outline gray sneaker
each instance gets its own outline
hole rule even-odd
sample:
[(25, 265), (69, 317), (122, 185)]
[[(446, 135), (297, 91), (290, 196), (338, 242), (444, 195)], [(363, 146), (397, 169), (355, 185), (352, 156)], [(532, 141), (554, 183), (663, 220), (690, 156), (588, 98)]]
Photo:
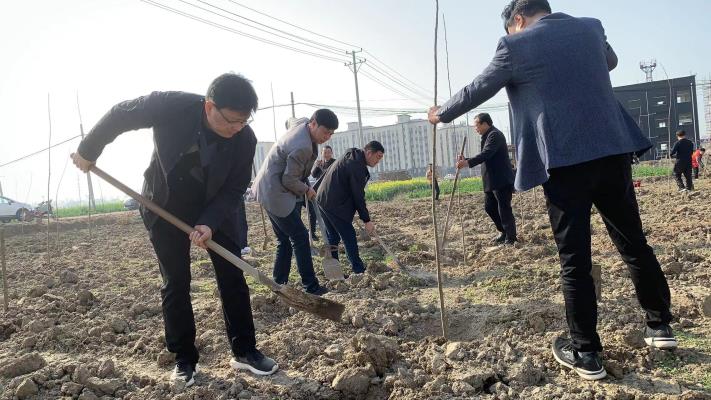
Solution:
[(192, 386), (195, 382), (194, 378), (198, 372), (198, 364), (192, 364), (188, 362), (178, 361), (170, 377), (170, 382), (184, 384), (186, 388)]
[(230, 366), (236, 370), (248, 370), (255, 374), (264, 376), (274, 374), (278, 369), (278, 364), (272, 359), (263, 355), (259, 350), (255, 349), (241, 356), (235, 356), (230, 361)]
[(644, 340), (648, 346), (660, 349), (672, 349), (677, 347), (677, 342), (669, 325), (664, 324), (654, 328), (646, 326), (644, 330)]

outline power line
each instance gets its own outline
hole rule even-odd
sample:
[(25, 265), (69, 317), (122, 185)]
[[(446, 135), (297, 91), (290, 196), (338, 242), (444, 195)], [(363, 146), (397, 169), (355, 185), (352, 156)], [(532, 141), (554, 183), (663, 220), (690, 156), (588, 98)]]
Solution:
[(293, 38), (277, 34), (250, 24), (238, 21), (234, 19), (199, 6), (184, 0), (179, 0), (179, 1), (209, 13), (223, 17), (237, 23), (240, 23), (254, 29), (284, 39), (292, 41), (304, 46), (311, 47), (320, 51), (326, 51), (337, 55), (341, 55), (345, 53), (345, 49), (335, 47), (301, 37), (261, 23), (215, 5), (203, 0), (195, 0), (201, 3), (226, 13), (283, 34), (293, 37)]
[(77, 138), (81, 137), (81, 135), (77, 135), (75, 136), (45, 148), (26, 155), (14, 160), (5, 163), (0, 165), (0, 168), (17, 162), (26, 159), (30, 157), (41, 153), (49, 150), (52, 148), (56, 147), (71, 141)]
[(422, 99), (416, 99), (408, 95), (388, 84), (377, 78), (365, 71), (362, 71), (361, 74), (362, 74), (385, 88), (391, 91), (408, 99), (417, 103), (424, 104)]
[(184, 11), (179, 10), (151, 0), (139, 0), (145, 3), (170, 12), (175, 14), (180, 15), (225, 31), (256, 40), (268, 44), (303, 54), (309, 55), (331, 61), (342, 63), (345, 59), (338, 59), (338, 58), (316, 53), (277, 42), (254, 35), (241, 31), (235, 29), (204, 18), (199, 17)]
[(403, 81), (399, 80), (392, 75), (381, 69), (375, 65), (366, 64), (366, 66), (370, 67), (373, 71), (388, 79), (398, 85), (414, 94), (418, 97), (422, 97), (424, 99), (431, 97), (427, 93), (421, 92), (417, 90), (412, 88), (412, 86), (402, 82)]

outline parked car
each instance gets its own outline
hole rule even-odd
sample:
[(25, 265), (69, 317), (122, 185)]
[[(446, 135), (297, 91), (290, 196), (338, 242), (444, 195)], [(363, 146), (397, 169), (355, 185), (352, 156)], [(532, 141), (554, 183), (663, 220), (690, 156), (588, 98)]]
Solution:
[(132, 198), (130, 198), (124, 201), (124, 208), (127, 210), (137, 210), (139, 207), (139, 202)]
[(0, 221), (5, 222), (9, 222), (14, 219), (21, 221), (25, 221), (31, 219), (31, 211), (33, 208), (31, 205), (13, 200), (9, 198), (0, 196)]

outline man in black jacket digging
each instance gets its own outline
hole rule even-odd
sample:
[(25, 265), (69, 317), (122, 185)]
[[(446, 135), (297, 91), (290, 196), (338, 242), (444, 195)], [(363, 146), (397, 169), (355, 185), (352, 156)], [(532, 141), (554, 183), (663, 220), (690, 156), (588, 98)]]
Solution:
[[(322, 158), (314, 163), (310, 176), (316, 180), (313, 186), (313, 190), (317, 191), (325, 174), (328, 169), (336, 160), (333, 156), (332, 146), (326, 145), (322, 149)], [(318, 241), (319, 239), (316, 233), (317, 229), (317, 219), (315, 207), (308, 207), (309, 220), (312, 238), (314, 241)]]
[[(693, 189), (692, 170), (692, 155), (694, 151), (694, 143), (686, 138), (686, 133), (683, 129), (676, 133), (678, 140), (673, 147), (670, 154), (671, 156), (676, 158), (673, 170), (677, 184), (679, 188), (679, 192), (692, 191)], [(682, 180), (682, 174), (685, 180), (685, 186)]]
[(457, 162), (457, 169), (467, 166), (471, 168), (481, 164), (482, 179), (485, 196), (485, 210), (492, 220), (500, 233), (499, 237), (493, 240), (494, 243), (512, 245), (517, 241), (516, 226), (511, 204), (513, 191), (514, 175), (504, 135), (495, 127), (489, 114), (482, 113), (475, 116), (474, 121), (475, 130), (481, 135), (481, 153), (472, 158), (467, 159), (460, 157)]
[(357, 211), (360, 218), (365, 224), (366, 231), (370, 234), (374, 232), (375, 227), (370, 218), (365, 199), (365, 187), (370, 175), (367, 167), (375, 167), (380, 161), (384, 154), (384, 147), (378, 141), (371, 141), (363, 149), (351, 148), (328, 169), (318, 189), (316, 199), (323, 216), (328, 243), (336, 249), (331, 254), (336, 260), (338, 256), (337, 245), (342, 240), (354, 273), (364, 273), (366, 268), (359, 254), (356, 234), (352, 224), (354, 215)]
[[(157, 92), (117, 104), (101, 119), (81, 143), (72, 157), (75, 165), (86, 173), (107, 145), (123, 132), (152, 127), (155, 147), (150, 164), (144, 175), (143, 195), (196, 229), (189, 236), (141, 206), (141, 214), (157, 256), (163, 281), (161, 292), (166, 344), (169, 351), (176, 354), (176, 365), (170, 380), (190, 387), (194, 382), (199, 356), (195, 343), (196, 329), (190, 297), (190, 243), (206, 249), (206, 241), (211, 239), (236, 255), (241, 254), (236, 237), (236, 208), (249, 183), (257, 139), (249, 126), (251, 114), (257, 110), (257, 96), (250, 82), (240, 75), (222, 74), (211, 83), (206, 96), (181, 92)], [(242, 271), (212, 251), (208, 249), (215, 271), (228, 338), (233, 355), (230, 365), (236, 369), (246, 369), (260, 375), (270, 375), (278, 369), (277, 364), (257, 349), (248, 288)]]

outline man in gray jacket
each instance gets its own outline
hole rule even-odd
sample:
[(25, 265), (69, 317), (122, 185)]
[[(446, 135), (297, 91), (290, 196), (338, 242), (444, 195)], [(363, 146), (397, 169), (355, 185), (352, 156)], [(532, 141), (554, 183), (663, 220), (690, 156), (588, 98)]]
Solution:
[(309, 293), (320, 295), (327, 293), (327, 289), (320, 285), (314, 271), (307, 230), (302, 221), (300, 212), (305, 195), (310, 201), (317, 194), (306, 182), (318, 153), (317, 146), (329, 140), (338, 125), (338, 118), (330, 109), (318, 109), (309, 120), (293, 127), (272, 147), (255, 180), (254, 185), (257, 201), (262, 204), (269, 217), (278, 242), (273, 272), (273, 276), (276, 282), (283, 284), (288, 283), (292, 254), (295, 254), (298, 271), (301, 276), (304, 289)]
[(670, 291), (652, 248), (648, 245), (643, 231), (631, 178), (631, 154), (647, 151), (652, 145), (614, 97), (609, 72), (617, 65), (617, 58), (607, 41), (601, 21), (590, 18), (577, 18), (561, 13), (552, 13), (547, 0), (513, 0), (504, 10), (502, 17), (507, 35), (500, 39), (493, 60), (482, 73), (440, 108), (432, 107), (429, 113), (430, 123), (448, 122), (483, 103), (505, 87), (510, 101), (513, 117), (513, 134), (519, 162), (515, 181), (516, 190), (527, 190), (538, 185), (543, 185), (550, 220), (560, 259), (562, 284), (570, 339), (559, 337), (553, 343), (553, 356), (559, 363), (577, 372), (583, 379), (596, 380), (607, 376), (600, 355), (603, 347), (596, 329), (597, 317), (596, 295), (592, 278), (590, 217), (593, 204), (604, 221), (610, 236), (628, 267), (640, 304), (646, 313), (645, 342), (655, 348), (674, 348), (677, 344), (670, 327)]

